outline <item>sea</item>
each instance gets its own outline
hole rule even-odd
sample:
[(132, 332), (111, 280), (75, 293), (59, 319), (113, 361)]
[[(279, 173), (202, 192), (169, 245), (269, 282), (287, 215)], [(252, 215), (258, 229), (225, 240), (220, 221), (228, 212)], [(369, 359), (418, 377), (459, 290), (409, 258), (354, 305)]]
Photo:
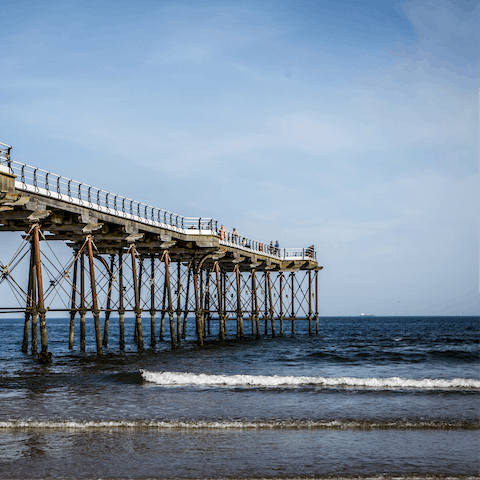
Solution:
[(480, 317), (388, 317), (370, 316), (348, 317), (320, 317), (318, 334), (308, 335), (308, 322), (297, 319), (293, 336), (290, 321), (285, 321), (284, 336), (271, 337), (252, 338), (250, 320), (245, 321), (246, 339), (235, 339), (236, 324), (230, 320), (226, 341), (218, 341), (218, 322), (213, 320), (204, 347), (197, 346), (194, 319), (189, 317), (187, 335), (180, 348), (171, 350), (167, 323), (164, 341), (150, 348), (148, 317), (143, 319), (146, 351), (138, 354), (134, 340), (134, 318), (126, 318), (126, 352), (119, 352), (117, 317), (110, 318), (109, 344), (102, 357), (96, 357), (93, 320), (87, 318), (87, 352), (80, 352), (78, 330), (73, 351), (68, 349), (69, 318), (47, 318), (49, 350), (53, 353), (52, 364), (41, 365), (28, 353), (21, 353), (24, 320), (0, 317), (0, 479), (145, 479), (149, 478), (180, 479), (427, 478), (479, 478), (480, 452), (479, 408), (480, 390)]

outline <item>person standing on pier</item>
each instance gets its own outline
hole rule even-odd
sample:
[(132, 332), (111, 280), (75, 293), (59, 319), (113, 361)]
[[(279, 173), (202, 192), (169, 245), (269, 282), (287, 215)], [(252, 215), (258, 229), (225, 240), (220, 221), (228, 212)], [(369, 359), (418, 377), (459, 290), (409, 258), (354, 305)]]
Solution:
[(225, 240), (226, 236), (226, 230), (224, 226), (225, 225), (221, 225), (220, 235), (220, 239), (223, 240)]

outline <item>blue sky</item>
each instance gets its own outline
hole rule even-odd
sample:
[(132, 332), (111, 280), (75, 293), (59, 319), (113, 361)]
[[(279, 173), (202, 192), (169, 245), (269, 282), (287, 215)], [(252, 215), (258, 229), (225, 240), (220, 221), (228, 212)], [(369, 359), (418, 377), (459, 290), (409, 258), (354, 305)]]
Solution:
[(246, 236), (280, 242), (282, 248), (315, 244), (323, 270), (321, 274), (321, 315), (355, 315), (361, 312), (383, 315), (478, 314), (479, 289), (478, 98), (479, 5), (473, 1), (263, 1), (257, 2), (201, 1), (107, 1), (85, 2), (3, 0), (0, 58), (3, 73), (0, 82), (0, 141), (13, 145), (13, 158), (188, 216), (213, 217)]

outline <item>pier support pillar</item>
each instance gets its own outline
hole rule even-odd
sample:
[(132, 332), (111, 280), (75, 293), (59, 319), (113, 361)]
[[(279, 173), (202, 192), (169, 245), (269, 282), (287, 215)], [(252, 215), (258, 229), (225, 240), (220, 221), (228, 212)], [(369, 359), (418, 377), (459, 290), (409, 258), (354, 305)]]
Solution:
[(236, 283), (237, 305), (237, 338), (244, 339), (243, 322), (243, 312), (241, 302), (241, 281), (239, 269), (238, 264), (235, 268), (236, 279)]
[(308, 270), (308, 313), (309, 331), (309, 335), (312, 335), (312, 289), (312, 285), (311, 270)]
[[(137, 343), (138, 351), (142, 353), (144, 349), (143, 336), (142, 326), (141, 319), (141, 315), (142, 311), (140, 307), (140, 290), (139, 279), (137, 278), (136, 257), (136, 250), (135, 245), (132, 245), (130, 251), (131, 255), (132, 269), (133, 282), (135, 305), (135, 335)], [(141, 262), (141, 273), (142, 271), (142, 264)], [(141, 277), (140, 280), (141, 283)]]
[(71, 302), (70, 317), (69, 340), (69, 349), (72, 350), (74, 342), (74, 336), (75, 318), (77, 310), (76, 305), (77, 279), (78, 267), (78, 252), (74, 250), (74, 259), (73, 272), (72, 287)]
[(271, 282), (270, 273), (268, 270), (266, 273), (267, 280), (268, 294), (269, 306), (269, 310), (271, 322), (272, 338), (275, 338), (276, 336), (275, 324), (274, 311), (272, 296)]
[(252, 268), (252, 283), (253, 305), (253, 315), (255, 320), (255, 324), (256, 330), (255, 336), (258, 340), (260, 337), (259, 314), (258, 305), (257, 289), (256, 284), (256, 270)]
[(318, 270), (316, 270), (315, 273), (315, 314), (316, 330), (316, 334), (320, 333), (319, 332), (319, 323), (318, 304)]
[(165, 268), (165, 281), (167, 286), (168, 304), (169, 322), (170, 328), (171, 346), (172, 350), (176, 348), (175, 329), (174, 314), (172, 298), (171, 291), (170, 274), (169, 265), (170, 261), (168, 251), (166, 251), (164, 256)]
[(187, 281), (185, 304), (183, 321), (182, 330), (182, 339), (185, 339), (186, 337), (187, 319), (189, 311), (189, 295), (190, 291), (191, 275), (191, 268), (192, 262), (190, 262), (188, 266)]
[[(110, 260), (110, 268), (108, 269), (109, 281), (109, 286), (107, 294), (107, 301), (106, 305), (104, 325), (103, 340), (102, 342), (104, 347), (108, 346), (109, 321), (111, 313), (111, 298), (113, 286), (114, 278), (113, 274), (115, 266), (115, 255), (111, 255)], [(105, 266), (108, 266), (105, 261)]]
[(221, 277), (219, 269), (219, 265), (216, 261), (214, 266), (216, 277), (217, 294), (218, 304), (219, 326), (219, 336), (220, 340), (225, 340), (225, 332), (223, 320), (223, 314), (222, 301), (223, 297), (222, 292)]
[(196, 321), (197, 339), (199, 346), (203, 346), (203, 329), (201, 323), (201, 314), (199, 293), (198, 276), (199, 266), (194, 264), (193, 266), (194, 270), (194, 281), (195, 303), (195, 309)]
[(176, 313), (177, 327), (176, 325), (177, 333), (177, 342), (180, 347), (182, 335), (181, 326), (181, 292), (182, 288), (181, 281), (181, 263), (179, 260), (177, 263), (177, 286), (176, 293), (177, 297), (176, 308)]
[(156, 344), (155, 325), (155, 316), (156, 312), (155, 307), (155, 258), (153, 254), (150, 255), (151, 263), (150, 286), (150, 312), (149, 310), (150, 316), (150, 346), (154, 348)]
[(39, 231), (39, 226), (37, 223), (33, 228), (33, 242), (35, 254), (35, 265), (37, 284), (38, 303), (37, 301), (40, 323), (41, 351), (38, 355), (38, 359), (39, 363), (50, 363), (52, 355), (48, 350), (46, 319), (46, 311), (44, 302), (43, 282), (41, 264), (40, 246)]
[(294, 299), (295, 295), (294, 290), (294, 283), (295, 275), (293, 271), (291, 274), (291, 326), (292, 334), (296, 333), (295, 332), (295, 318)]
[(118, 277), (119, 285), (119, 306), (118, 310), (119, 318), (119, 347), (121, 351), (125, 350), (124, 320), (125, 311), (124, 304), (124, 298), (123, 275), (123, 252), (120, 248), (118, 255), (119, 259), (119, 279)]
[(97, 298), (95, 276), (93, 257), (92, 238), (90, 234), (87, 238), (87, 248), (89, 260), (90, 278), (92, 294), (92, 308), (94, 319), (97, 351), (97, 355), (100, 356), (103, 354), (100, 321), (100, 312), (98, 308), (98, 303)]
[(280, 272), (279, 281), (280, 304), (279, 308), (280, 310), (279, 314), (280, 328), (280, 336), (284, 335), (284, 325), (283, 304), (283, 281), (284, 277), (283, 276), (283, 272)]
[(34, 259), (34, 251), (31, 245), (30, 250), (30, 262), (28, 280), (28, 284), (27, 293), (25, 314), (24, 333), (22, 345), (22, 352), (24, 353), (28, 352), (28, 348), (30, 328), (30, 318), (33, 307), (34, 309), (34, 304), (35, 300), (32, 296), (32, 291)]

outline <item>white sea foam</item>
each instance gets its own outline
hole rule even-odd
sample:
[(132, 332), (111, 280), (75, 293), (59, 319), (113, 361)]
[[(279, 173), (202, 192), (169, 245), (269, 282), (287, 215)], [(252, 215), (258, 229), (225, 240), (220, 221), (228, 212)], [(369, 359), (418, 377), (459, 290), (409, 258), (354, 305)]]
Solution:
[(235, 375), (219, 375), (199, 374), (184, 372), (151, 372), (147, 370), (141, 370), (142, 377), (149, 382), (167, 386), (179, 385), (188, 386), (200, 386), (267, 387), (293, 387), (311, 385), (330, 387), (339, 387), (343, 386), (379, 389), (401, 388), (416, 389), (426, 389), (430, 390), (437, 389), (480, 389), (480, 380), (459, 378), (453, 379), (424, 379), (420, 380), (396, 377), (384, 378), (325, 377), (293, 376)]
[(479, 422), (412, 421), (401, 420), (391, 421), (347, 420), (237, 420), (200, 421), (194, 420), (189, 421), (167, 420), (162, 421), (154, 420), (149, 421), (141, 420), (82, 421), (78, 420), (12, 420), (0, 421), (0, 429), (76, 429), (80, 430), (95, 429), (209, 429), (217, 430), (232, 429), (332, 429), (336, 430), (351, 429), (432, 429), (480, 429)]

